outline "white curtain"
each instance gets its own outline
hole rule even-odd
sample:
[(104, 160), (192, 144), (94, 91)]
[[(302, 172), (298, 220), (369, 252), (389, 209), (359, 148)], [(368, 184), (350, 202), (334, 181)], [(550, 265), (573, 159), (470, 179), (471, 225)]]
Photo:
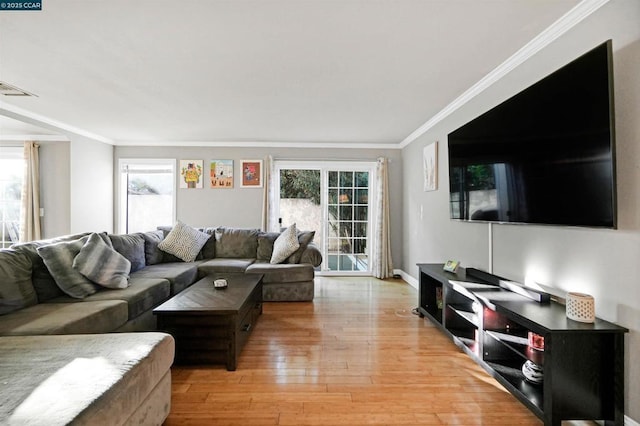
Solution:
[(381, 157), (377, 159), (376, 174), (376, 182), (375, 189), (376, 193), (375, 222), (376, 235), (375, 242), (373, 249), (372, 270), (374, 277), (382, 279), (393, 276), (393, 267), (390, 240), (390, 224), (388, 182), (388, 159)]
[(268, 156), (265, 160), (265, 173), (263, 197), (262, 222), (262, 230), (269, 232), (278, 230), (276, 225), (275, 214), (273, 210), (275, 205), (275, 191), (273, 190), (274, 168), (273, 156)]
[(24, 142), (24, 160), (25, 164), (21, 197), (22, 201), (20, 218), (21, 222), (20, 229), (20, 241), (33, 241), (41, 238), (40, 205), (40, 192), (39, 187), (40, 183), (39, 168), (39, 145), (34, 142)]

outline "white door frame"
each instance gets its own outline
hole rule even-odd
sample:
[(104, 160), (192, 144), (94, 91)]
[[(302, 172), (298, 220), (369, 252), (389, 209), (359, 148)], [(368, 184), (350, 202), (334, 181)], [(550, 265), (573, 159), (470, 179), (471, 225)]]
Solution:
[[(376, 180), (376, 161), (356, 161), (334, 160), (315, 161), (311, 160), (273, 160), (272, 192), (277, 195), (273, 197), (274, 206), (271, 211), (275, 214), (279, 213), (280, 169), (321, 170), (321, 182), (320, 197), (322, 209), (323, 232), (322, 239), (322, 251), (323, 261), (318, 275), (353, 275), (370, 276), (371, 270), (372, 248), (375, 244), (374, 239), (377, 234), (373, 214), (373, 208), (376, 204), (375, 184)], [(368, 242), (366, 252), (368, 260), (368, 271), (331, 271), (327, 269), (326, 263), (328, 258), (327, 253), (328, 229), (326, 225), (328, 221), (328, 171), (339, 171), (369, 172), (368, 227), (369, 231), (367, 237)], [(277, 224), (277, 217), (270, 219)]]

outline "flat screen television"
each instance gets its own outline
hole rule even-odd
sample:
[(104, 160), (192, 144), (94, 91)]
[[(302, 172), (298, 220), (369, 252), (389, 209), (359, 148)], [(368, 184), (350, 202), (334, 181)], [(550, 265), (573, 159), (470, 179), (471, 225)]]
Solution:
[(450, 194), (450, 217), (457, 220), (560, 225), (611, 228), (616, 228), (616, 201), (612, 54), (611, 39), (449, 134), (448, 139)]

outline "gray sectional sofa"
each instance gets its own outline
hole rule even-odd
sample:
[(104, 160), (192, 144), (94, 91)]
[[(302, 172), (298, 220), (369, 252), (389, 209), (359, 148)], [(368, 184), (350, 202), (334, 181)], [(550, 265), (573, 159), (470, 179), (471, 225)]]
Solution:
[(170, 335), (162, 333), (109, 333), (105, 334), (82, 334), (47, 336), (7, 336), (0, 338), (0, 383), (0, 425), (54, 426), (59, 425), (161, 425), (168, 415), (171, 407), (171, 375), (170, 370), (174, 356), (174, 340)]
[[(280, 233), (268, 233), (255, 229), (223, 227), (196, 229), (203, 243), (192, 261), (184, 261), (161, 248), (176, 235), (172, 227), (161, 227), (153, 231), (120, 235), (101, 233), (86, 233), (16, 244), (9, 249), (0, 249), (0, 350), (1, 382), (11, 384), (0, 389), (0, 424), (12, 422), (19, 409), (22, 417), (29, 412), (24, 405), (46, 397), (41, 391), (41, 382), (50, 380), (51, 370), (33, 367), (44, 356), (54, 369), (77, 357), (98, 356), (92, 352), (77, 349), (86, 344), (98, 351), (105, 349), (104, 354), (111, 361), (115, 356), (116, 377), (109, 378), (97, 393), (70, 403), (73, 407), (67, 423), (85, 424), (84, 419), (104, 418), (110, 410), (119, 410), (117, 417), (124, 424), (160, 424), (167, 414), (170, 403), (170, 365), (164, 361), (154, 377), (141, 376), (135, 371), (155, 359), (173, 359), (174, 342), (170, 335), (156, 332), (153, 308), (188, 287), (200, 278), (212, 273), (230, 274), (249, 273), (263, 274), (263, 301), (309, 301), (313, 300), (315, 268), (323, 261), (320, 252), (313, 242), (313, 232), (299, 232), (295, 234), (299, 247), (278, 263), (271, 263), (275, 243), (279, 251)], [(111, 274), (105, 274), (111, 267), (109, 255), (92, 253), (104, 262), (89, 269), (99, 281), (106, 275), (105, 287), (87, 279), (87, 263), (91, 267), (91, 256), (85, 256), (89, 262), (79, 265), (79, 260), (87, 249), (89, 241), (96, 242), (111, 253), (117, 252), (118, 262)], [(122, 394), (113, 390), (124, 383), (134, 387), (137, 379), (143, 392), (137, 404), (130, 403), (129, 411), (122, 411)], [(113, 353), (126, 353), (142, 335), (147, 342), (130, 366)], [(122, 278), (117, 272), (124, 259), (130, 267), (126, 287), (122, 288)], [(15, 372), (20, 371), (34, 374), (30, 379), (17, 380)], [(55, 424), (46, 419), (39, 415), (32, 419), (34, 424)], [(151, 404), (147, 399), (153, 394), (164, 398)], [(55, 408), (60, 409), (64, 402), (58, 401)], [(163, 411), (158, 422), (157, 410)], [(16, 393), (13, 382), (21, 390)], [(119, 332), (115, 338), (110, 332)]]

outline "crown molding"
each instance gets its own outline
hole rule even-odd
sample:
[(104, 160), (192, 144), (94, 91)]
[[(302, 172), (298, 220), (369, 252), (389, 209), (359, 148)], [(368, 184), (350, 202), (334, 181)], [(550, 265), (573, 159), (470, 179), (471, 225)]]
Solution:
[(276, 141), (161, 141), (155, 140), (133, 141), (119, 140), (114, 142), (115, 146), (169, 146), (192, 147), (215, 147), (238, 148), (289, 148), (344, 149), (401, 149), (398, 143), (353, 142), (298, 142)]
[(65, 133), (71, 133), (104, 143), (113, 145), (113, 141), (108, 138), (68, 124), (15, 106), (2, 101), (0, 101), (0, 115), (4, 115), (13, 118), (38, 126), (58, 132)]
[(26, 134), (20, 134), (18, 135), (0, 135), (0, 141), (9, 141), (18, 142), (31, 141), (42, 142), (46, 141), (57, 142), (68, 142), (70, 139), (66, 136), (62, 135), (58, 135)]
[(520, 49), (513, 55), (471, 87), (461, 95), (399, 143), (400, 148), (404, 148), (468, 102), (480, 94), (496, 82), (568, 31), (608, 2), (610, 0), (584, 0), (572, 9)]

